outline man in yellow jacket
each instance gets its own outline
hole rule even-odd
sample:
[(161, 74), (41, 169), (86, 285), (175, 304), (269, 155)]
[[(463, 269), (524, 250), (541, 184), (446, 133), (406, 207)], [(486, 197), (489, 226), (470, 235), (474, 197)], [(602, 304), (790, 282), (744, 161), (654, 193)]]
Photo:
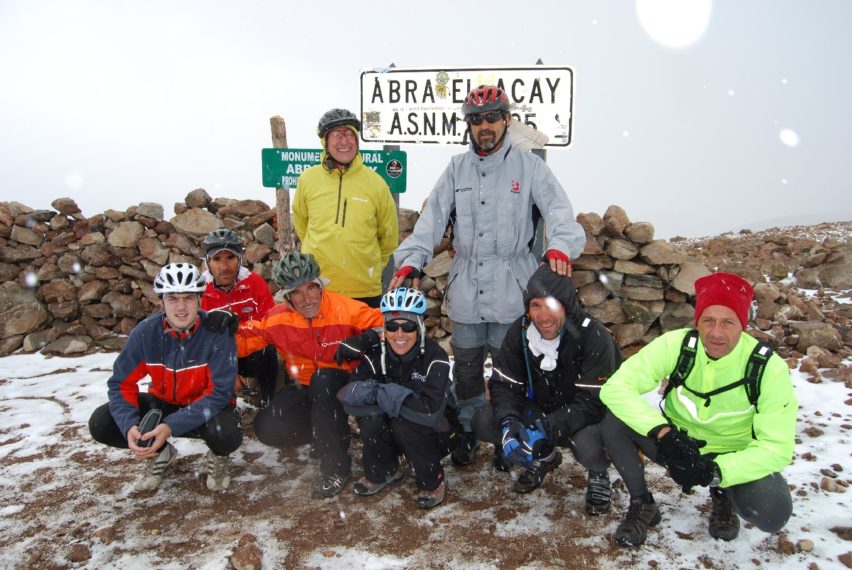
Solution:
[(328, 290), (362, 301), (373, 308), (378, 308), (382, 292), (382, 273), (391, 255), (398, 245), (398, 220), (396, 207), (387, 185), (378, 174), (364, 164), (359, 150), (358, 135), (362, 125), (354, 114), (344, 109), (331, 109), (320, 118), (317, 130), (324, 149), (321, 155), (321, 163), (306, 170), (299, 179), (292, 206), (296, 232), (301, 242), (301, 252), (313, 254), (323, 271), (323, 275), (331, 280)]

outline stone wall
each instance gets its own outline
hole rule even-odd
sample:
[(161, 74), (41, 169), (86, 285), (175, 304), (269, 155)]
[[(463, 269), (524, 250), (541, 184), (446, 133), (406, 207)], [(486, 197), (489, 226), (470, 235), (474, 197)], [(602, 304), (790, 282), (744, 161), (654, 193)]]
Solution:
[[(274, 294), (270, 263), (278, 259), (275, 211), (259, 200), (213, 199), (201, 188), (174, 205), (175, 216), (167, 220), (160, 204), (142, 203), (123, 212), (110, 210), (87, 219), (71, 198), (61, 198), (52, 203), (53, 210), (35, 210), (14, 201), (0, 203), (0, 356), (14, 351), (77, 354), (99, 349), (117, 350), (135, 324), (156, 310), (157, 300), (150, 284), (162, 265), (171, 262), (201, 263), (200, 242), (209, 231), (222, 227), (234, 229), (246, 241), (245, 265), (264, 276)], [(735, 272), (757, 283), (757, 312), (753, 334), (772, 343), (784, 357), (846, 370), (841, 361), (851, 355), (850, 305), (839, 302), (833, 293), (851, 288), (849, 226), (841, 226), (837, 238), (796, 237), (780, 231), (775, 235), (744, 233), (701, 241), (654, 239), (654, 226), (647, 222), (631, 222), (622, 208), (613, 205), (602, 215), (584, 212), (576, 217), (588, 235), (583, 255), (572, 261), (579, 298), (585, 309), (608, 326), (627, 356), (663, 332), (693, 324), (694, 279), (718, 269)], [(426, 268), (421, 286), (429, 298), (427, 333), (448, 348), (452, 329), (443, 300), (453, 250), (441, 251)], [(418, 216), (415, 211), (400, 211), (401, 240), (409, 234)], [(815, 294), (805, 297), (791, 284), (795, 279), (799, 286), (815, 288)]]

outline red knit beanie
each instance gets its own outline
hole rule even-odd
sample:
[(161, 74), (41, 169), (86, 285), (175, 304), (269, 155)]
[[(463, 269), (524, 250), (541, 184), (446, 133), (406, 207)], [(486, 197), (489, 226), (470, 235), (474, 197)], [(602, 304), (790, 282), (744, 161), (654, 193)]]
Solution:
[(697, 325), (699, 317), (708, 306), (721, 305), (733, 309), (741, 323), (744, 331), (747, 327), (749, 312), (754, 294), (753, 289), (749, 283), (737, 275), (719, 272), (702, 277), (695, 281), (696, 298), (695, 311), (695, 320)]

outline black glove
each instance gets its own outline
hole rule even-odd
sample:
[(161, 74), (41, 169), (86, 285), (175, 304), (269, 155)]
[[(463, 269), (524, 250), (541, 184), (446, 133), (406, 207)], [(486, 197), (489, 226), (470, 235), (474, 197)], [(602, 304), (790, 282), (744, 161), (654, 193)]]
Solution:
[(213, 332), (220, 332), (227, 331), (230, 336), (234, 336), (239, 327), (239, 319), (233, 312), (221, 309), (215, 309), (207, 312), (204, 322), (205, 328)]
[(719, 470), (718, 466), (715, 462), (708, 459), (700, 458), (696, 460), (690, 460), (672, 459), (667, 465), (669, 474), (675, 482), (681, 485), (685, 490), (695, 486), (709, 486), (715, 475), (719, 475)]
[(344, 361), (349, 361), (362, 358), (365, 354), (379, 348), (380, 346), (380, 338), (378, 333), (374, 329), (370, 329), (359, 335), (347, 338), (340, 342), (334, 356), (337, 365), (342, 365)]
[(700, 448), (706, 446), (706, 441), (698, 440), (691, 437), (676, 428), (672, 427), (664, 436), (657, 441), (658, 459), (661, 464), (668, 466), (670, 461), (677, 460), (688, 463), (693, 463), (701, 459)]
[[(163, 415), (162, 410), (155, 408), (151, 408), (145, 415), (139, 424), (138, 429), (139, 433), (143, 436), (157, 427), (161, 420)], [(151, 438), (146, 440), (141, 439), (137, 439), (137, 445), (146, 448), (151, 446), (155, 438)]]

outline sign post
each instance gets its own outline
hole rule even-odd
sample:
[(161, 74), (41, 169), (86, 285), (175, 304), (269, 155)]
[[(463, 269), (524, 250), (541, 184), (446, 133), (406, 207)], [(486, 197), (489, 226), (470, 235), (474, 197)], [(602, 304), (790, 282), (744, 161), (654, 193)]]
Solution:
[[(321, 149), (266, 148), (262, 150), (263, 187), (272, 187), (295, 188), (300, 174), (310, 167), (320, 163)], [(399, 150), (365, 150), (360, 151), (365, 166), (371, 168), (379, 174), (389, 186), (391, 192), (396, 194), (405, 192), (407, 180), (407, 152)]]

